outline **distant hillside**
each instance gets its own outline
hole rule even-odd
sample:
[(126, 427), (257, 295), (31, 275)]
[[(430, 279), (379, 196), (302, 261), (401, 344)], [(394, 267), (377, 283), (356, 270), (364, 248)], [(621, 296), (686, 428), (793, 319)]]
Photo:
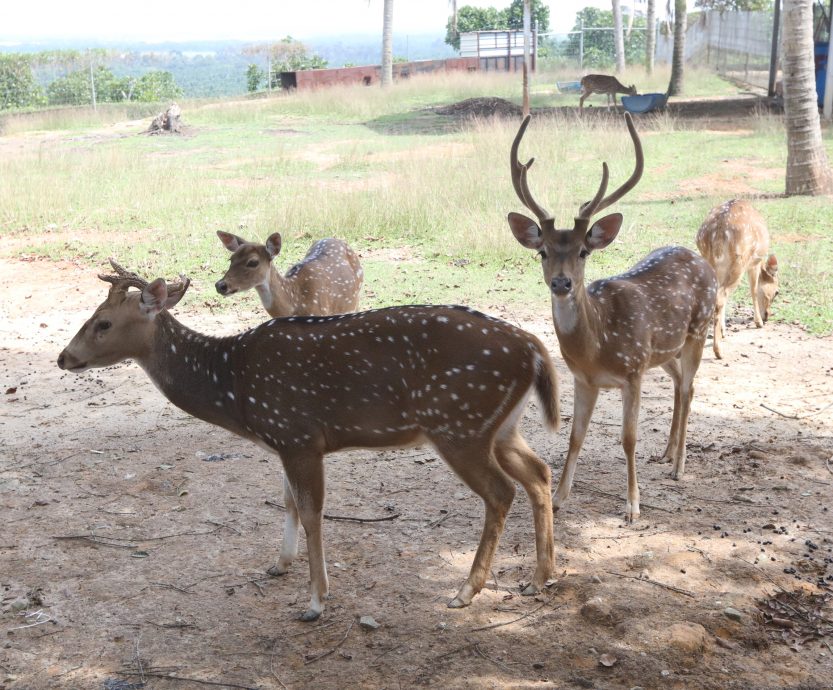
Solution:
[[(138, 76), (150, 70), (165, 70), (171, 72), (187, 98), (222, 97), (246, 93), (246, 66), (257, 59), (242, 53), (247, 43), (239, 41), (207, 41), (140, 43), (133, 42), (115, 43), (92, 41), (82, 43), (62, 41), (13, 43), (9, 42), (0, 45), (0, 52), (37, 52), (53, 50), (84, 50), (88, 48), (107, 48), (116, 54), (107, 60), (107, 66), (118, 76)], [(329, 67), (338, 67), (346, 65), (380, 64), (381, 56), (381, 37), (374, 35), (347, 35), (339, 37), (311, 37), (303, 40), (310, 50), (326, 59)], [(450, 57), (456, 54), (444, 41), (444, 35), (394, 35), (394, 56), (410, 60), (417, 60)], [(38, 79), (46, 83), (61, 75), (61, 68), (54, 66), (47, 66), (36, 69)]]

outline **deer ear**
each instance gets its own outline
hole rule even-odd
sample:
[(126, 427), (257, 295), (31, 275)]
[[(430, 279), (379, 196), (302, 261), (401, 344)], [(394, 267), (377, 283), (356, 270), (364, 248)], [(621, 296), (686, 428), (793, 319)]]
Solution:
[(168, 290), (167, 285), (164, 279), (158, 278), (145, 287), (142, 291), (140, 301), (140, 311), (149, 318), (153, 318), (167, 306), (168, 296)]
[(514, 236), (519, 243), (526, 248), (538, 250), (543, 246), (543, 238), (539, 226), (533, 220), (522, 214), (510, 212), (507, 219)]
[(770, 275), (774, 277), (778, 271), (778, 263), (775, 254), (770, 254), (765, 264), (764, 270)]
[(247, 243), (244, 239), (238, 236), (222, 231), (217, 231), (217, 235), (226, 249), (232, 252), (236, 251), (241, 245)]
[(607, 247), (617, 236), (623, 221), (623, 216), (619, 213), (615, 213), (606, 216), (595, 222), (587, 233), (585, 240), (586, 244), (590, 249), (597, 250)]
[(270, 235), (267, 239), (265, 245), (267, 252), (272, 260), (280, 253), (282, 245), (282, 239), (280, 233), (277, 232)]

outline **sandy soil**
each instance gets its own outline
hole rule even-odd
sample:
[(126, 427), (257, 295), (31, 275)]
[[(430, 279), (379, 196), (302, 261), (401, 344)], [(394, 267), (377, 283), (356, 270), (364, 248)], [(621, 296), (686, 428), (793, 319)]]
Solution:
[[(727, 359), (718, 363), (708, 350), (700, 370), (689, 430), (689, 458), (684, 481), (670, 481), (667, 466), (650, 461), (665, 446), (672, 403), (670, 381), (655, 371), (645, 381), (638, 451), (643, 517), (631, 527), (622, 523), (626, 471), (618, 437), (621, 407), (618, 393), (602, 394), (580, 462), (574, 494), (555, 520), (558, 578), (548, 592), (532, 599), (519, 597), (519, 586), (534, 568), (533, 528), (527, 497), (519, 493), (494, 563), (493, 580), (468, 609), (448, 610), (445, 605), (469, 570), (482, 522), (480, 501), (428, 450), (338, 453), (328, 459), (328, 515), (393, 519), (370, 523), (326, 521), (325, 531), (332, 595), (321, 621), (307, 625), (295, 619), (308, 600), (306, 556), (282, 579), (267, 578), (263, 571), (274, 562), (282, 517), (280, 490), (280, 462), (256, 447), (183, 414), (163, 399), (136, 365), (126, 364), (77, 376), (59, 371), (55, 357), (104, 296), (106, 287), (90, 270), (66, 263), (0, 261), (0, 359), (2, 452), (0, 459), (2, 626), (0, 688), (157, 688), (315, 688), (433, 686), (447, 688), (821, 688), (833, 685), (833, 641), (806, 633), (829, 630), (829, 623), (811, 616), (808, 595), (828, 592), (833, 575), (832, 464), (833, 343), (778, 324), (756, 331), (748, 313), (733, 314), (726, 343)], [(211, 334), (228, 333), (258, 322), (260, 314), (218, 316), (195, 310), (202, 285), (196, 284), (177, 313), (184, 322)], [(521, 425), (531, 444), (558, 472), (565, 457), (569, 423), (556, 436), (546, 433), (532, 408)], [(548, 314), (503, 314), (541, 336), (557, 352)], [(757, 605), (780, 592), (786, 603), (773, 610), (781, 628), (767, 622)], [(572, 382), (558, 358), (564, 414), (571, 412)], [(380, 624), (374, 631), (361, 627), (356, 617), (368, 615)], [(829, 600), (819, 614), (833, 620)]]

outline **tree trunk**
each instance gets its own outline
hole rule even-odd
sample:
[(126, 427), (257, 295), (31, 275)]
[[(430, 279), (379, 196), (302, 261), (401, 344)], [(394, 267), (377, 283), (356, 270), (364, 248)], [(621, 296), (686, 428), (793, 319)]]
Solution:
[(625, 62), (622, 19), (620, 0), (612, 0), (612, 9), (614, 24), (614, 41), (616, 65), (616, 72), (619, 73), (623, 72), (625, 68)]
[(654, 66), (654, 59), (656, 40), (656, 0), (647, 0), (646, 23), (646, 60), (645, 64), (647, 73), (652, 74)]
[(813, 46), (812, 0), (783, 0), (782, 60), (786, 132), (788, 149), (786, 173), (786, 195), (819, 195), (833, 192), (833, 179), (822, 140), (815, 85)]
[(392, 68), (393, 59), (392, 50), (393, 10), (393, 0), (384, 0), (383, 31), (382, 53), (381, 74), (381, 87), (387, 87), (393, 83)]
[(672, 71), (668, 91), (668, 96), (676, 96), (681, 95), (683, 91), (685, 56), (685, 43), (687, 19), (687, 5), (686, 0), (675, 0), (674, 21), (674, 43), (672, 61)]

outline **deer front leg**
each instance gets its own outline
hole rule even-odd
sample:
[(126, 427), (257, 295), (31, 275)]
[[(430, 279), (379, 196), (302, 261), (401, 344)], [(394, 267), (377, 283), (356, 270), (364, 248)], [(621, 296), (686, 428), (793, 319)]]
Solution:
[(626, 522), (632, 522), (639, 517), (640, 512), (639, 499), (639, 492), (636, 469), (635, 449), (637, 440), (637, 431), (641, 392), (641, 377), (633, 377), (623, 387), (623, 414), (622, 445), (627, 459), (627, 498), (625, 512)]
[(669, 375), (672, 379), (674, 388), (674, 402), (671, 428), (666, 448), (661, 458), (661, 462), (675, 462), (677, 455), (677, 447), (682, 407), (681, 397), (682, 375), (681, 368), (679, 359), (673, 358), (661, 366)]
[(284, 501), (286, 505), (286, 511), (282, 544), (278, 563), (267, 570), (268, 575), (277, 576), (286, 574), (291, 563), (297, 557), (298, 551), (299, 525), (299, 515), (292, 489), (284, 472), (283, 485)]
[(680, 419), (677, 443), (677, 452), (672, 469), (672, 478), (678, 480), (682, 478), (685, 469), (687, 424), (694, 391), (693, 381), (701, 361), (704, 341), (690, 336), (683, 348), (680, 360), (682, 376), (680, 395), (682, 405), (680, 413)]
[(324, 553), (322, 529), (323, 524), (324, 480), (323, 454), (312, 451), (294, 453), (281, 453), (286, 477), (296, 504), (299, 518), (306, 535), (310, 574), (311, 596), (309, 607), (299, 618), (306, 622), (316, 620), (324, 610), (323, 600), (328, 596), (328, 580)]
[(764, 327), (764, 322), (762, 316), (758, 293), (758, 286), (760, 275), (760, 264), (756, 264), (747, 271), (747, 275), (752, 297), (753, 312), (755, 327), (760, 328)]
[(716, 298), (715, 312), (713, 322), (713, 350), (714, 354), (717, 359), (722, 359), (721, 347), (725, 332), (725, 315), (726, 303), (728, 296), (725, 289), (719, 287)]
[(599, 389), (581, 382), (576, 377), (575, 382), (574, 405), (574, 414), (567, 457), (553, 501), (553, 511), (558, 511), (569, 496), (573, 482), (577, 458), (583, 444), (589, 422), (592, 416), (598, 395)]

